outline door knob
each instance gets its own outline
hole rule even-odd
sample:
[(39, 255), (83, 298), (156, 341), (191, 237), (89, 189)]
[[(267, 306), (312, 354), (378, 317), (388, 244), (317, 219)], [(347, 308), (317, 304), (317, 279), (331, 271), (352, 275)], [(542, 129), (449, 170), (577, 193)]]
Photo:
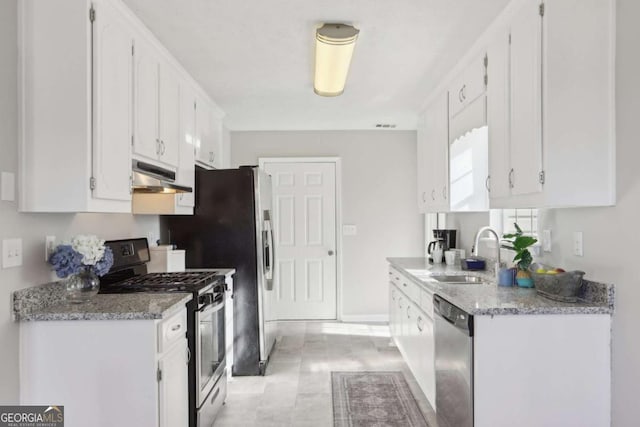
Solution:
[(333, 250), (329, 250), (328, 253), (329, 256), (333, 256), (334, 255), (334, 251)]

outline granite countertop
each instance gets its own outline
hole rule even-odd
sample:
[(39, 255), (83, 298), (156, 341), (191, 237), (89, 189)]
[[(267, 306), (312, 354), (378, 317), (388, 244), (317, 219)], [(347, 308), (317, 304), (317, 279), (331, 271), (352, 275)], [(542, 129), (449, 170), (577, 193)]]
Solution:
[[(19, 321), (78, 320), (141, 320), (160, 319), (168, 317), (178, 310), (184, 307), (186, 303), (192, 299), (191, 293), (140, 293), (118, 294), (97, 294), (89, 302), (82, 304), (68, 303), (65, 298), (65, 288), (62, 282), (53, 282), (16, 291), (13, 295), (14, 320)], [(237, 271), (231, 268), (216, 268), (214, 269), (191, 269), (186, 271), (214, 271), (228, 279)]]
[(96, 294), (89, 302), (81, 304), (69, 303), (64, 298), (65, 288), (63, 284), (58, 282), (48, 284), (37, 286), (16, 291), (13, 296), (14, 310), (14, 320), (19, 321), (87, 320), (145, 320), (162, 319), (170, 316), (185, 306), (185, 304), (192, 299), (191, 293), (141, 293), (119, 294)]
[[(538, 295), (534, 289), (530, 289), (515, 287), (503, 287), (497, 286), (494, 276), (486, 272), (470, 271), (462, 271), (459, 265), (455, 266), (435, 265), (429, 264), (427, 258), (387, 258), (388, 262), (394, 267), (417, 283), (467, 312), (473, 315), (562, 314), (612, 314), (614, 309), (614, 285), (605, 284), (584, 280), (583, 293), (580, 300), (575, 303), (567, 303), (555, 301)], [(445, 274), (468, 274), (483, 278), (489, 284), (450, 284), (438, 282), (432, 276)]]

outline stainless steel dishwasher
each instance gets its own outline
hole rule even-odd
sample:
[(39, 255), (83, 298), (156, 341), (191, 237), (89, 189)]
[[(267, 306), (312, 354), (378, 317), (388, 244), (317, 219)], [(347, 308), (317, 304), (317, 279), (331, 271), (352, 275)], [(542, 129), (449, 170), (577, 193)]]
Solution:
[(435, 359), (436, 409), (439, 427), (473, 427), (473, 316), (469, 314), (437, 295), (433, 296), (435, 320)]

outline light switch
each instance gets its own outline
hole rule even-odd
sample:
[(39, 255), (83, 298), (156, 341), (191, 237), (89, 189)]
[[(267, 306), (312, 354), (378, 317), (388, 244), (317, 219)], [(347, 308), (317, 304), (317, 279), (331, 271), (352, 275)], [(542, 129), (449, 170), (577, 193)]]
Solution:
[(15, 174), (10, 172), (2, 172), (0, 176), (0, 200), (5, 201), (15, 201)]
[(342, 230), (344, 236), (353, 236), (357, 234), (357, 226), (352, 224), (343, 224)]
[(7, 268), (21, 266), (22, 264), (22, 239), (18, 238), (13, 239), (4, 239), (2, 242), (2, 267)]

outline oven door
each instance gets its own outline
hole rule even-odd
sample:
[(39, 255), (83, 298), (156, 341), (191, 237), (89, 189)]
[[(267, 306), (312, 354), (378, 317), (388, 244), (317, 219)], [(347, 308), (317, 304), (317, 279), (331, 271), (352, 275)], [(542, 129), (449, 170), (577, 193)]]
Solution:
[(198, 407), (200, 407), (211, 389), (212, 389), (216, 381), (224, 370), (225, 358), (225, 323), (224, 294), (217, 294), (213, 301), (200, 307), (196, 313), (196, 324), (198, 329), (196, 333), (196, 369), (198, 392), (197, 397)]

